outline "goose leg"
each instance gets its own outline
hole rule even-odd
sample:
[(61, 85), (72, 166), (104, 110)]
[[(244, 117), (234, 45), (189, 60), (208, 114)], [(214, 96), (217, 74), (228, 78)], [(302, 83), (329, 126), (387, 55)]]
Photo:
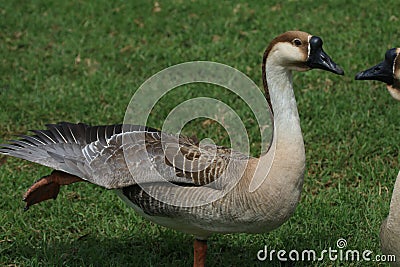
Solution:
[(54, 170), (50, 175), (42, 177), (31, 186), (26, 192), (23, 197), (23, 199), (26, 203), (24, 210), (28, 210), (30, 206), (43, 201), (51, 198), (56, 199), (60, 189), (60, 185), (66, 185), (84, 180), (76, 176), (60, 171)]
[(206, 256), (207, 250), (207, 240), (203, 240), (195, 239), (194, 244), (194, 262), (193, 266), (196, 267), (204, 267), (205, 265)]

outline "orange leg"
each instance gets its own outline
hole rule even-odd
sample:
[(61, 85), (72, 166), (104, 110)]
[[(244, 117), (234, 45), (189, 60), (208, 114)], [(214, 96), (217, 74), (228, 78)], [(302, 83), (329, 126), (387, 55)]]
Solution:
[(194, 244), (194, 262), (193, 266), (196, 267), (204, 267), (205, 265), (207, 249), (207, 240), (201, 240), (195, 239)]
[(80, 178), (76, 176), (60, 171), (55, 170), (49, 175), (43, 177), (34, 183), (26, 192), (23, 197), (23, 199), (26, 203), (24, 210), (28, 210), (30, 206), (52, 198), (56, 199), (60, 189), (60, 185), (66, 185), (77, 182), (84, 181)]

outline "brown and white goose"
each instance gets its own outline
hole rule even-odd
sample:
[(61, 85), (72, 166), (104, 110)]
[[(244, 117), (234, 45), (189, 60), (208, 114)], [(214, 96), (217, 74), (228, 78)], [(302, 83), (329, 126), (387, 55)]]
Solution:
[[(383, 222), (381, 226), (380, 236), (382, 252), (387, 255), (395, 255), (396, 261), (392, 266), (400, 266), (400, 171), (395, 183), (390, 205), (389, 215)], [(381, 81), (387, 84), (387, 88), (394, 99), (400, 101), (400, 48), (392, 48), (387, 51), (385, 55), (385, 60), (378, 64), (368, 69), (357, 74), (355, 78), (358, 80), (376, 80)]]
[[(108, 189), (116, 189), (119, 195), (139, 213), (151, 221), (195, 236), (194, 251), (194, 266), (204, 266), (207, 246), (206, 240), (212, 233), (261, 233), (270, 231), (278, 227), (292, 215), (298, 203), (302, 189), (305, 164), (305, 151), (297, 107), (292, 85), (292, 71), (305, 71), (316, 68), (343, 75), (343, 70), (333, 62), (323, 50), (321, 38), (299, 31), (289, 31), (275, 38), (265, 50), (262, 67), (262, 75), (267, 101), (273, 111), (274, 133), (271, 149), (259, 158), (255, 158), (221, 147), (214, 148), (214, 154), (187, 138), (170, 135), (148, 127), (127, 125), (91, 126), (83, 124), (61, 123), (47, 126), (48, 130), (35, 130), (33, 136), (25, 136), (21, 139), (2, 146), (0, 153), (38, 163), (55, 169), (52, 174), (37, 181), (25, 194), (26, 208), (34, 204), (57, 196), (60, 186), (80, 181), (85, 181), (99, 185)], [(238, 176), (238, 170), (243, 170), (236, 184), (224, 195), (210, 203), (199, 205), (189, 205), (199, 199), (220, 193), (221, 185), (215, 182), (226, 177), (230, 178)], [(162, 194), (168, 198), (180, 198), (180, 205), (171, 205), (153, 198), (153, 194)], [(253, 178), (262, 183), (254, 190), (248, 190)], [(257, 166), (268, 166), (269, 172), (256, 171)], [(153, 176), (155, 169), (162, 174), (164, 181)], [(143, 183), (139, 186), (133, 176), (140, 176)], [(144, 146), (135, 142), (141, 138), (145, 139)], [(202, 164), (207, 167), (200, 168)]]

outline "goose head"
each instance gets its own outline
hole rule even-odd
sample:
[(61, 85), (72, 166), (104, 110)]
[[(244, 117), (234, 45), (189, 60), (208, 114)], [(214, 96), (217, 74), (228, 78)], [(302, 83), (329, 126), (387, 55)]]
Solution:
[(270, 72), (279, 71), (307, 71), (316, 68), (332, 72), (336, 74), (343, 75), (344, 71), (325, 53), (322, 47), (323, 43), (321, 38), (302, 31), (288, 31), (274, 38), (266, 49), (264, 53), (262, 65), (262, 77), (265, 96), (270, 107), (272, 115), (274, 115), (274, 110), (272, 106), (268, 83), (267, 80), (267, 74), (270, 79), (279, 75)]
[(263, 78), (265, 75), (265, 65), (272, 61), (274, 65), (290, 70), (301, 71), (307, 71), (316, 68), (332, 72), (336, 74), (343, 75), (344, 71), (325, 53), (322, 47), (323, 43), (322, 39), (317, 36), (313, 36), (305, 32), (297, 31), (288, 31), (276, 37), (270, 44), (265, 51), (263, 61)]
[(387, 88), (390, 93), (396, 100), (400, 101), (400, 48), (394, 48), (387, 50), (384, 60), (378, 64), (366, 70), (359, 72), (355, 77), (356, 80), (375, 80), (383, 82), (387, 84)]

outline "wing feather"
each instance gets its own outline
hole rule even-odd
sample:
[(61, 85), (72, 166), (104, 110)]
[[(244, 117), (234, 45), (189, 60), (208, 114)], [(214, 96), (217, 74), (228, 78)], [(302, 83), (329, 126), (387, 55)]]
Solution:
[(223, 175), (232, 159), (236, 160), (247, 159), (247, 156), (222, 147), (208, 145), (200, 147), (195, 140), (186, 137), (170, 135), (148, 127), (133, 125), (123, 125), (91, 126), (81, 123), (77, 124), (62, 122), (58, 124), (48, 124), (46, 130), (33, 130), (34, 136), (22, 136), (20, 140), (15, 140), (8, 144), (0, 145), (0, 153), (24, 159), (73, 174), (92, 183), (108, 188), (119, 188), (140, 183), (163, 182), (182, 183), (195, 186), (209, 185)]

